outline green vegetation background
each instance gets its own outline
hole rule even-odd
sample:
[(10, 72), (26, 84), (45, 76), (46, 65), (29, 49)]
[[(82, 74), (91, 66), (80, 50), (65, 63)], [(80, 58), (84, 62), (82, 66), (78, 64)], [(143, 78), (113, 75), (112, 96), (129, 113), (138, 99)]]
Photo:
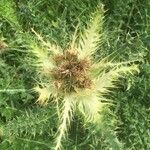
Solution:
[[(27, 49), (22, 33), (29, 32), (32, 27), (46, 39), (52, 42), (56, 42), (65, 48), (77, 24), (80, 23), (80, 28), (84, 27), (90, 15), (95, 9), (99, 2), (102, 2), (106, 11), (105, 16), (104, 30), (106, 34), (102, 49), (97, 52), (98, 59), (115, 51), (115, 57), (118, 61), (122, 61), (136, 59), (140, 66), (140, 73), (134, 77), (129, 77), (125, 80), (121, 80), (118, 84), (119, 88), (114, 90), (108, 97), (113, 100), (115, 105), (111, 106), (109, 112), (104, 112), (103, 127), (103, 131), (96, 133), (90, 133), (91, 128), (83, 129), (82, 118), (75, 117), (70, 129), (68, 137), (63, 143), (65, 150), (116, 150), (120, 149), (129, 150), (150, 150), (150, 1), (148, 0), (97, 0), (10, 0), (0, 0), (0, 38), (9, 45), (5, 52), (0, 52), (0, 89), (26, 89), (26, 91), (15, 92), (11, 91), (7, 92), (0, 92), (0, 150), (43, 150), (52, 149), (54, 137), (57, 129), (57, 117), (55, 113), (55, 105), (51, 104), (46, 107), (40, 107), (35, 104), (37, 95), (29, 89), (33, 88), (38, 77), (35, 69), (32, 64), (34, 63), (31, 54), (27, 53)], [(143, 61), (139, 63), (137, 59), (141, 59), (142, 57)]]

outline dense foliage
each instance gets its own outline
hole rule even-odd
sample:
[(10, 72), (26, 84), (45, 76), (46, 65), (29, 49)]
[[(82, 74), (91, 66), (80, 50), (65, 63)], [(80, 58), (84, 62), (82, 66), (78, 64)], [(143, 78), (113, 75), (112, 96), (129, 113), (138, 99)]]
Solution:
[(70, 125), (66, 139), (63, 139), (63, 148), (67, 150), (106, 150), (110, 149), (115, 150), (149, 150), (150, 148), (150, 84), (150, 24), (150, 0), (128, 0), (124, 1), (120, 0), (87, 0), (83, 1), (79, 0), (27, 0), (0, 0), (0, 149), (5, 150), (17, 150), (21, 149), (28, 150), (45, 150), (54, 148), (55, 144), (55, 139), (58, 128), (58, 116), (56, 112), (57, 108), (55, 102), (51, 100), (46, 106), (39, 106), (36, 102), (38, 95), (33, 89), (41, 79), (35, 62), (36, 58), (30, 50), (30, 42), (39, 44), (37, 39), (31, 30), (31, 28), (40, 33), (45, 41), (56, 44), (65, 49), (67, 48), (71, 40), (77, 26), (80, 33), (82, 33), (90, 18), (91, 13), (94, 12), (98, 4), (103, 2), (104, 8), (103, 41), (100, 47), (94, 55), (95, 60), (100, 60), (108, 55), (111, 60), (118, 62), (134, 61), (129, 64), (135, 64), (139, 65), (140, 73), (134, 75), (129, 75), (124, 79), (120, 78), (116, 88), (104, 97), (110, 100), (110, 104), (101, 111), (101, 122), (98, 127), (88, 122), (85, 126), (84, 118), (79, 112), (75, 113)]

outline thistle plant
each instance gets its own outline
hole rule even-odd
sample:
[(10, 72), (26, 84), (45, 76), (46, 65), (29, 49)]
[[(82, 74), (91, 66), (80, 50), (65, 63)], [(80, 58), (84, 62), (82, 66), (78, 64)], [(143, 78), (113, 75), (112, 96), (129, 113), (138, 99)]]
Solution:
[(87, 23), (87, 27), (79, 37), (78, 32), (78, 28), (76, 28), (75, 33), (72, 38), (72, 41), (66, 50), (64, 50), (57, 45), (52, 44), (44, 40), (41, 35), (37, 33), (33, 28), (32, 31), (37, 37), (41, 44), (41, 46), (35, 43), (30, 43), (30, 47), (32, 51), (37, 58), (37, 63), (36, 61), (37, 68), (40, 78), (39, 84), (34, 89), (38, 94), (39, 96), (36, 102), (43, 106), (48, 104), (51, 99), (55, 101), (59, 120), (59, 125), (56, 137), (56, 141), (55, 150), (61, 149), (62, 145), (62, 141), (66, 136), (68, 129), (74, 114), (77, 110), (84, 116), (84, 120), (85, 124), (87, 123), (98, 124), (101, 119), (101, 109), (110, 102), (106, 99), (104, 95), (112, 91), (112, 88), (116, 87), (116, 81), (121, 77), (123, 77), (128, 74), (133, 74), (134, 72), (138, 72), (138, 67), (134, 63), (129, 61), (125, 62), (119, 62), (117, 63), (109, 59), (109, 57), (104, 58), (96, 62), (93, 56), (100, 47), (102, 42), (103, 33), (104, 12), (103, 7), (99, 7), (91, 16), (89, 23)]

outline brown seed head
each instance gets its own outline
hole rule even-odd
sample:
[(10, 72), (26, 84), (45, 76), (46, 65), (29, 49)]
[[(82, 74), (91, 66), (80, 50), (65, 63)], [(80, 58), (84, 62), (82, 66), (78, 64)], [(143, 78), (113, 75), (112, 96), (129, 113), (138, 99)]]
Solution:
[(79, 60), (77, 54), (78, 53), (74, 50), (68, 50), (65, 52), (65, 56), (61, 55), (55, 55), (53, 58), (56, 63), (57, 66), (53, 69), (51, 71), (51, 75), (54, 80), (54, 84), (55, 88), (62, 91), (63, 92), (74, 92), (75, 90), (75, 88), (82, 88), (80, 89), (87, 88), (91, 88), (92, 82), (90, 78), (88, 76), (88, 72), (90, 69), (91, 65), (91, 61), (85, 58), (86, 59)]

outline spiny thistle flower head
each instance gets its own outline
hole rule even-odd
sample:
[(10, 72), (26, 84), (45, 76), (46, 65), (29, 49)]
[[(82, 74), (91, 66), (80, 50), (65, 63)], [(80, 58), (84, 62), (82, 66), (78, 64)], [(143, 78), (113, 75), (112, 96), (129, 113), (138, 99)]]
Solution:
[(56, 67), (54, 67), (51, 71), (50, 69), (50, 74), (52, 77), (54, 81), (54, 85), (57, 90), (63, 93), (68, 93), (76, 92), (76, 88), (77, 89), (91, 88), (92, 84), (92, 81), (89, 76), (89, 72), (91, 67), (91, 60), (86, 58), (82, 59), (80, 59), (78, 58), (78, 54), (76, 50), (74, 50), (70, 49), (66, 51), (64, 55), (62, 53), (61, 55), (59, 54), (54, 55), (53, 59), (55, 63)]
[[(42, 37), (36, 32), (32, 28), (32, 32), (34, 32), (38, 39), (42, 44), (40, 48), (38, 44), (33, 42), (30, 46), (33, 53), (38, 57), (37, 61), (38, 69), (40, 66), (39, 74), (41, 75), (42, 87), (36, 86), (35, 90), (39, 95), (37, 102), (41, 105), (46, 105), (50, 99), (50, 95), (52, 95), (56, 98), (57, 103), (63, 103), (63, 107), (59, 108), (59, 104), (57, 107), (58, 109), (58, 113), (60, 120), (60, 125), (58, 130), (58, 134), (56, 139), (56, 143), (55, 150), (61, 149), (61, 144), (62, 138), (64, 138), (71, 120), (76, 108), (83, 114), (85, 118), (85, 122), (89, 122), (96, 123), (100, 122), (100, 112), (105, 104), (102, 102), (103, 100), (108, 101), (103, 95), (109, 92), (116, 86), (116, 82), (118, 78), (123, 77), (128, 74), (132, 74), (138, 71), (138, 67), (129, 61), (125, 62), (114, 63), (113, 61), (109, 61), (108, 57), (102, 59), (98, 62), (95, 62), (92, 56), (100, 46), (102, 41), (103, 31), (103, 16), (104, 12), (103, 7), (99, 7), (91, 16), (91, 19), (83, 33), (78, 40), (76, 40), (78, 36), (76, 28), (75, 35), (74, 33), (70, 46), (64, 51), (57, 45), (52, 44), (44, 41)], [(61, 99), (61, 102), (57, 100)]]

